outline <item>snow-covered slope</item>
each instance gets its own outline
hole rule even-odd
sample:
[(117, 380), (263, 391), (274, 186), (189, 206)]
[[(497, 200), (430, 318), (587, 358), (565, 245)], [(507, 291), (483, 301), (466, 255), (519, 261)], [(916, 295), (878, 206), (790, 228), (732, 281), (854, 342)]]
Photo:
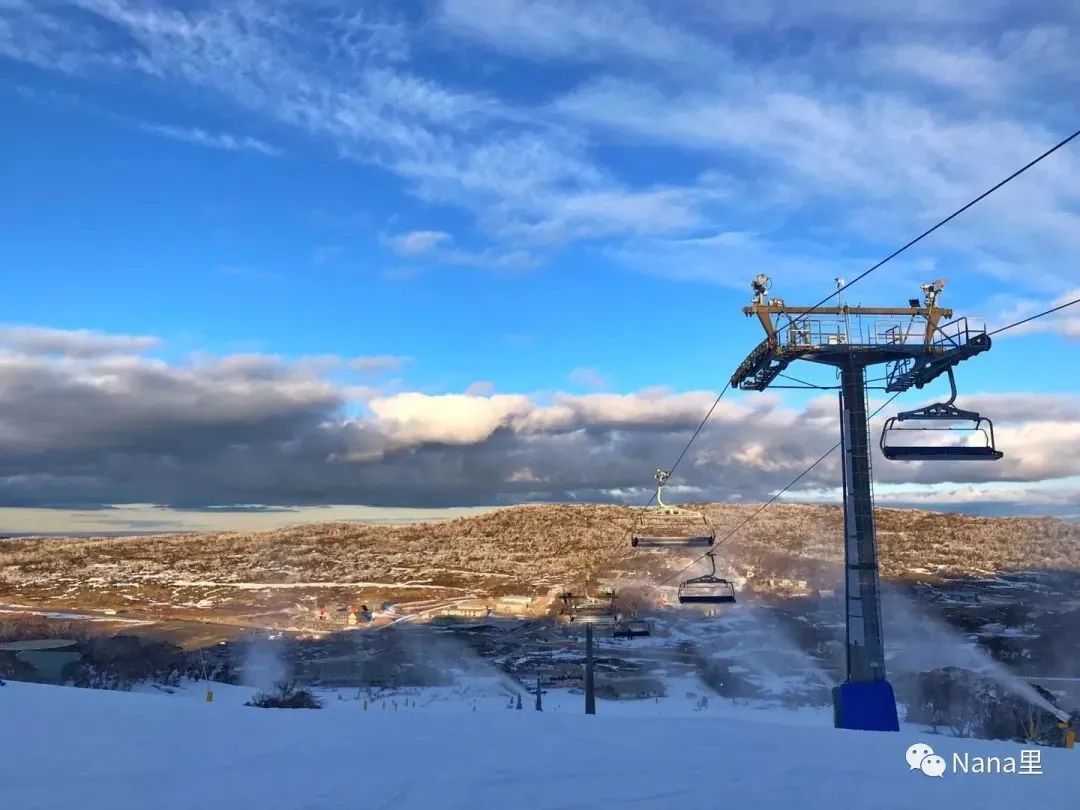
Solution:
[(914, 742), (927, 742), (951, 762), (953, 753), (1020, 758), (1019, 745), (923, 735), (912, 729), (896, 734), (839, 731), (832, 728), (783, 723), (783, 710), (758, 723), (748, 711), (736, 719), (708, 711), (691, 716), (650, 716), (644, 711), (625, 713), (602, 701), (595, 716), (580, 715), (564, 704), (554, 711), (511, 711), (484, 703), (474, 711), (469, 701), (365, 712), (357, 701), (332, 702), (322, 711), (254, 709), (242, 706), (247, 690), (223, 688), (213, 703), (158, 695), (109, 692), (8, 682), (0, 691), (0, 805), (21, 810), (67, 809), (90, 810), (279, 810), (373, 808), (569, 810), (573, 808), (788, 808), (830, 810), (861, 805), (877, 808), (1019, 808), (1057, 805), (1080, 794), (1080, 751), (1040, 748), (1042, 775), (951, 773), (936, 779), (908, 769), (904, 753)]

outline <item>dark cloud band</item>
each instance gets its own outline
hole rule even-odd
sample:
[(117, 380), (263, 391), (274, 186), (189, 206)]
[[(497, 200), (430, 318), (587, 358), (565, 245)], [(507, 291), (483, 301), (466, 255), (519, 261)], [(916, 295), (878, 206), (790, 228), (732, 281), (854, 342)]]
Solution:
[[(709, 392), (675, 393), (658, 390), (627, 394), (554, 395), (543, 400), (523, 394), (382, 394), (365, 387), (366, 413), (348, 416), (354, 386), (322, 376), (342, 368), (363, 369), (387, 362), (324, 357), (315, 362), (246, 355), (176, 365), (137, 355), (98, 355), (77, 350), (62, 358), (29, 350), (15, 339), (0, 357), (0, 504), (9, 506), (153, 503), (193, 508), (249, 503), (296, 505), (353, 504), (417, 507), (489, 505), (526, 501), (634, 501), (647, 499), (653, 469), (675, 459), (715, 396)], [(791, 480), (836, 442), (835, 399), (826, 395), (795, 411), (775, 395), (733, 394), (724, 399), (679, 469), (671, 499), (763, 501)], [(995, 415), (1006, 460), (992, 464), (896, 464), (877, 459), (874, 473), (886, 499), (919, 502), (918, 491), (885, 495), (891, 485), (921, 485), (927, 502), (943, 504), (933, 493), (1012, 482), (1030, 489), (1061, 478), (1058, 490), (1080, 471), (1080, 401), (1076, 397), (1013, 394), (975, 396), (965, 403)], [(836, 488), (841, 474), (832, 457), (799, 482), (808, 500)]]

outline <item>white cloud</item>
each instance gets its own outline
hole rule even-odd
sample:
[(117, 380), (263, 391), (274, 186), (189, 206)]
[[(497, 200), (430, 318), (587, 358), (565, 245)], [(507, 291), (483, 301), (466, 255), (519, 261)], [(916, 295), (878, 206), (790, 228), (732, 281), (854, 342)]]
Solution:
[[(729, 161), (736, 156), (743, 162), (740, 199), (762, 220), (776, 222), (778, 209), (799, 213), (811, 208), (817, 216), (816, 233), (803, 231), (803, 241), (816, 241), (818, 252), (837, 243), (836, 235), (856, 234), (897, 245), (939, 216), (948, 214), (1052, 145), (1063, 134), (997, 110), (975, 114), (929, 105), (899, 93), (858, 86), (841, 93), (795, 80), (780, 67), (745, 70), (706, 85), (672, 88), (661, 83), (605, 77), (590, 81), (557, 100), (551, 108), (558, 114), (606, 133), (610, 139), (631, 138), (641, 145), (661, 143)], [(932, 237), (934, 248), (966, 256), (970, 268), (1002, 278), (1023, 281), (1043, 280), (1061, 288), (1070, 274), (1060, 257), (1080, 253), (1080, 161), (1074, 151), (1063, 150), (1030, 174), (1012, 183)], [(770, 252), (798, 261), (806, 252), (778, 246)], [(729, 219), (742, 213), (730, 204), (720, 209)]]
[(495, 395), (488, 397), (451, 394), (432, 396), (411, 392), (388, 398), (372, 400), (369, 405), (382, 431), (395, 441), (410, 445), (423, 443), (474, 444), (488, 439), (499, 428), (509, 426), (515, 418), (526, 415), (531, 408), (528, 398), (522, 395)]
[(442, 0), (437, 21), (454, 33), (479, 40), (500, 51), (539, 58), (552, 57), (577, 61), (601, 61), (614, 56), (673, 63), (701, 62), (717, 51), (710, 42), (654, 16), (644, 4), (627, 0), (603, 3), (584, 4), (559, 0)]
[[(1010, 482), (990, 482), (978, 484), (875, 485), (875, 504), (880, 508), (900, 508), (939, 509), (1001, 515), (1047, 514), (1076, 519), (1075, 503), (1080, 486), (1080, 478), (1068, 478), (1029, 484), (1017, 484)], [(841, 502), (843, 493), (839, 487), (798, 491), (794, 496), (783, 496), (784, 500), (796, 502), (834, 504)]]
[[(324, 53), (342, 34), (340, 27), (313, 26), (294, 8), (237, 2), (189, 12), (117, 0), (77, 0), (90, 15), (72, 18), (37, 7), (12, 14), (12, 23), (41, 33), (41, 46), (59, 64), (67, 57), (81, 75), (123, 70), (140, 73), (161, 84), (194, 86), (263, 116), (333, 142), (344, 156), (395, 171), (421, 199), (473, 209), (486, 231), (501, 238), (556, 240), (631, 232), (658, 232), (686, 227), (700, 220), (693, 188), (631, 189), (599, 167), (588, 153), (588, 137), (544, 120), (544, 116), (488, 96), (456, 89), (406, 71), (396, 51), (393, 56), (364, 36), (351, 40), (348, 70), (336, 70), (333, 62), (316, 67), (310, 52)], [(167, 127), (154, 131), (221, 148), (274, 149), (254, 139)], [(536, 262), (517, 248), (459, 256), (455, 262), (517, 267)], [(103, 23), (120, 34), (96, 51), (85, 46), (99, 35)], [(25, 61), (32, 57), (0, 41), (0, 52)]]
[[(744, 73), (713, 86), (673, 92), (656, 85), (612, 79), (594, 80), (556, 101), (555, 111), (589, 123), (685, 147), (715, 151), (742, 150), (764, 161), (770, 176), (782, 166), (819, 185), (813, 192), (854, 192), (881, 197), (894, 197), (898, 190), (913, 197), (931, 193), (940, 206), (970, 195), (978, 178), (999, 178), (1004, 170), (1017, 168), (1056, 140), (1051, 132), (1004, 118), (957, 119), (899, 96), (864, 91), (847, 98), (832, 98), (829, 93), (813, 95), (792, 88), (781, 73)], [(1055, 193), (1072, 195), (1064, 179), (1080, 170), (1067, 156), (1050, 182)], [(755, 104), (745, 104), (746, 96), (754, 96)]]
[(852, 27), (887, 20), (898, 26), (920, 29), (933, 28), (946, 23), (972, 24), (993, 16), (1010, 5), (1004, 0), (986, 0), (980, 3), (971, 3), (966, 0), (936, 0), (932, 2), (903, 0), (880, 0), (872, 4), (850, 3), (845, 0), (760, 0), (760, 2), (730, 2), (710, 4), (707, 10), (710, 16), (728, 26), (744, 30), (762, 29), (787, 31), (792, 28), (803, 28), (814, 23), (821, 23), (843, 35)]
[[(906, 78), (915, 77), (942, 88), (960, 90), (982, 98), (1010, 92), (1011, 77), (999, 59), (986, 52), (961, 46), (951, 48), (923, 43), (901, 43), (883, 48), (876, 55), (882, 70), (900, 75)], [(869, 62), (875, 60), (875, 51), (870, 50), (867, 55)]]
[(705, 222), (701, 208), (704, 203), (721, 195), (706, 188), (687, 186), (636, 190), (611, 188), (571, 193), (557, 193), (545, 198), (537, 198), (531, 211), (524, 209), (515, 217), (511, 217), (503, 230), (508, 234), (524, 235), (536, 240), (553, 242), (624, 235), (651, 235), (684, 232)]
[[(1080, 64), (1076, 4), (1048, 1), (1020, 19), (1002, 2), (879, 3), (858, 5), (827, 0), (691, 5), (638, 2), (581, 5), (560, 0), (446, 1), (420, 25), (392, 5), (349, 12), (336, 3), (294, 4), (237, 0), (180, 9), (131, 0), (74, 0), (66, 4), (9, 3), (0, 8), (0, 55), (89, 80), (122, 78), (136, 91), (199, 97), (330, 144), (340, 155), (391, 171), (420, 201), (471, 211), (485, 241), (458, 242), (441, 229), (397, 233), (390, 245), (408, 260), (383, 272), (387, 278), (412, 278), (428, 264), (516, 270), (537, 266), (567, 240), (598, 240), (609, 259), (678, 278), (741, 284), (751, 270), (828, 281), (834, 259), (862, 264), (881, 257), (875, 245), (892, 248), (1034, 156), (1072, 125), (1069, 109), (1046, 88), (1065, 85)], [(912, 258), (961, 265), (990, 279), (1056, 296), (1075, 286), (1073, 259), (1080, 250), (1080, 165), (1073, 148), (1063, 151), (927, 240), (938, 255)], [(510, 80), (480, 84), (480, 76), (516, 76), (504, 56), (575, 63), (553, 81), (523, 87)], [(172, 136), (223, 149), (276, 150), (257, 138), (148, 124)], [(465, 52), (478, 71), (436, 73), (423, 58), (423, 48)]]
[(399, 234), (389, 238), (388, 242), (394, 251), (403, 256), (413, 257), (427, 254), (441, 244), (451, 241), (451, 234), (441, 231), (421, 230)]
[(850, 257), (837, 254), (835, 246), (827, 252), (814, 243), (745, 231), (727, 231), (708, 236), (685, 238), (642, 238), (628, 239), (617, 247), (605, 249), (606, 254), (623, 264), (646, 273), (672, 279), (710, 282), (746, 291), (751, 278), (760, 273), (768, 274), (776, 280), (778, 294), (785, 296), (793, 289), (813, 289), (815, 297), (824, 285), (829, 285), (843, 266), (864, 268), (872, 263), (871, 257)]
[(211, 133), (199, 128), (187, 128), (147, 123), (141, 123), (140, 128), (144, 131), (173, 139), (211, 148), (232, 151), (251, 151), (274, 157), (282, 155), (282, 150), (258, 139), (248, 136), (239, 136), (226, 133)]
[[(441, 231), (412, 231), (393, 236), (384, 240), (391, 250), (404, 257), (426, 260), (437, 264), (498, 270), (522, 270), (536, 267), (539, 261), (532, 253), (522, 250), (511, 250), (505, 251), (491, 248), (482, 250), (467, 250), (453, 246), (453, 238), (451, 234)], [(409, 274), (397, 274), (399, 280), (419, 274), (415, 269)]]

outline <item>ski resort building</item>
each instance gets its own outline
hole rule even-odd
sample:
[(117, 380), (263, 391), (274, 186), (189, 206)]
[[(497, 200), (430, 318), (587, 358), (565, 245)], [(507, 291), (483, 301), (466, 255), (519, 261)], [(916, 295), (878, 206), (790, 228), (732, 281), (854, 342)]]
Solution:
[(503, 614), (518, 615), (528, 614), (534, 608), (534, 600), (532, 596), (514, 595), (507, 595), (499, 598), (495, 607), (495, 612)]
[(446, 616), (452, 616), (470, 618), (484, 618), (491, 614), (491, 610), (485, 602), (478, 600), (469, 600), (447, 608), (445, 608), (441, 611), (441, 615)]
[(323, 623), (342, 624), (350, 626), (354, 626), (360, 623), (367, 623), (372, 621), (373, 615), (367, 605), (359, 605), (352, 603), (348, 605), (329, 606), (323, 605), (317, 608), (316, 616), (319, 622)]

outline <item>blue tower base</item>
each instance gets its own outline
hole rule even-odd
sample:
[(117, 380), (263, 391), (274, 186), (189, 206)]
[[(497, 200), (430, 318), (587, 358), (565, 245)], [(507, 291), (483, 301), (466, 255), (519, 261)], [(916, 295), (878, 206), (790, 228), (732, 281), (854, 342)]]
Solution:
[(888, 731), (899, 731), (898, 713), (894, 693), (891, 685), (886, 679), (867, 682), (845, 682), (832, 689), (834, 708), (834, 727), (839, 728), (861, 730)]

